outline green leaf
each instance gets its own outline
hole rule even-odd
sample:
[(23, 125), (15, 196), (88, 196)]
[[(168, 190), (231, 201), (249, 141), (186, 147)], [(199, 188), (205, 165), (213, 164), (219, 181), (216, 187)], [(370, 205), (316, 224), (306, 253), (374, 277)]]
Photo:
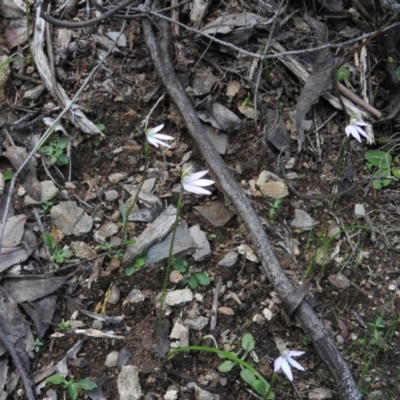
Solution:
[(199, 273), (195, 273), (194, 275), (200, 285), (207, 286), (211, 285), (210, 284), (210, 280), (208, 276), (205, 272), (197, 272)]
[(131, 276), (135, 271), (136, 270), (134, 264), (130, 266), (125, 269), (125, 275), (127, 276)]
[(69, 161), (69, 159), (67, 155), (63, 154), (59, 155), (57, 159), (56, 164), (60, 166), (67, 165)]
[(83, 379), (78, 382), (78, 383), (81, 388), (85, 390), (92, 390), (98, 386), (93, 382), (89, 380), (85, 379)]
[(173, 258), (172, 263), (172, 265), (174, 269), (179, 271), (179, 272), (183, 273), (187, 272), (188, 268), (188, 263), (184, 260), (176, 258)]
[(139, 269), (145, 265), (146, 258), (146, 254), (142, 255), (135, 259), (133, 266), (135, 269), (135, 270)]
[(242, 348), (247, 352), (249, 352), (253, 350), (255, 346), (255, 342), (253, 336), (249, 333), (245, 333), (242, 339)]
[(46, 382), (56, 385), (57, 385), (61, 384), (65, 382), (65, 377), (59, 374), (56, 374), (51, 376), (46, 379)]
[(240, 373), (241, 378), (247, 383), (251, 386), (253, 386), (253, 383), (256, 379), (255, 375), (250, 371), (247, 369), (242, 369)]
[(261, 395), (265, 395), (267, 392), (267, 386), (266, 382), (260, 379), (255, 379), (257, 380), (253, 381), (252, 386), (256, 391), (257, 393)]
[(397, 178), (398, 179), (400, 179), (400, 167), (394, 167), (396, 168), (392, 168), (391, 173), (392, 171), (393, 176)]
[(226, 360), (218, 366), (218, 370), (221, 372), (229, 372), (233, 369), (232, 368), (237, 364), (231, 361), (227, 360)]
[(44, 240), (46, 245), (49, 249), (50, 253), (53, 254), (56, 248), (56, 244), (55, 241), (53, 237), (50, 233), (46, 232), (44, 234)]
[(396, 77), (400, 82), (400, 65), (396, 70), (395, 73)]
[(53, 147), (49, 146), (44, 146), (40, 148), (40, 151), (44, 153), (49, 156), (51, 156), (53, 153)]
[(341, 82), (342, 81), (350, 76), (350, 72), (349, 68), (345, 67), (341, 67), (337, 70), (336, 75), (336, 77), (337, 81)]
[(62, 253), (64, 258), (70, 258), (72, 255), (72, 253), (68, 250), (63, 250)]
[(195, 289), (198, 287), (198, 283), (199, 283), (195, 276), (196, 275), (191, 275), (188, 281), (188, 283), (189, 287), (194, 290)]
[(59, 251), (61, 250), (57, 250), (53, 255), (53, 260), (58, 264), (62, 264), (64, 262), (64, 258), (61, 252)]
[(380, 169), (389, 169), (391, 164), (392, 159), (391, 155), (387, 152), (380, 150), (370, 150), (365, 153), (365, 157), (369, 163), (379, 168)]
[(68, 146), (69, 142), (69, 139), (67, 138), (62, 138), (60, 139), (59, 139), (57, 143), (58, 147), (58, 148), (63, 149), (64, 149)]
[(68, 392), (71, 400), (76, 400), (78, 396), (79, 391), (79, 387), (78, 383), (72, 383), (72, 384), (68, 386)]
[(384, 187), (388, 186), (391, 182), (391, 180), (389, 179), (380, 179), (378, 180), (373, 180), (372, 185), (374, 189), (379, 190), (383, 188)]
[(10, 180), (13, 178), (14, 174), (14, 172), (10, 170), (8, 170), (3, 173), (3, 177), (5, 181)]
[(106, 128), (106, 127), (105, 125), (101, 123), (97, 123), (96, 126), (102, 133)]
[(130, 240), (126, 240), (124, 243), (124, 245), (132, 245), (136, 243), (136, 240), (134, 239), (128, 239)]

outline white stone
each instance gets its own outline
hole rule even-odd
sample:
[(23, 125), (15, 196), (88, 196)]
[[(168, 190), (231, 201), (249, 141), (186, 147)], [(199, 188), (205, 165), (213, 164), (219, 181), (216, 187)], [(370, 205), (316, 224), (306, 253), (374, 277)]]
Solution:
[(266, 308), (262, 310), (262, 312), (265, 318), (269, 321), (273, 318), (273, 313), (267, 308)]
[(107, 355), (105, 362), (105, 366), (109, 368), (113, 368), (117, 366), (118, 364), (118, 360), (119, 352), (117, 351), (113, 351)]
[(185, 304), (193, 300), (193, 292), (189, 289), (185, 288), (187, 289), (177, 290), (167, 293), (165, 300), (166, 305), (171, 306), (180, 306)]
[(138, 375), (139, 371), (137, 367), (130, 365), (126, 365), (121, 368), (121, 372), (119, 373), (117, 383), (119, 396), (119, 400), (138, 400), (142, 398), (142, 390), (140, 384)]
[(357, 218), (361, 218), (365, 216), (365, 208), (363, 204), (355, 204), (354, 209), (354, 213), (356, 217)]
[(174, 390), (168, 390), (164, 396), (164, 400), (177, 400), (178, 398), (178, 392), (175, 388)]

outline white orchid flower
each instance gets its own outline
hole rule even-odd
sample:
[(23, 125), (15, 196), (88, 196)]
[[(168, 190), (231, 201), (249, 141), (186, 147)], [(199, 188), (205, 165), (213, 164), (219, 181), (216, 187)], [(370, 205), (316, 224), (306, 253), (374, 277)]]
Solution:
[(202, 187), (213, 185), (214, 181), (207, 179), (199, 179), (208, 173), (208, 170), (190, 174), (186, 170), (182, 175), (182, 184), (185, 190), (192, 193), (197, 194), (205, 194), (209, 195), (212, 193)]
[(148, 142), (152, 144), (154, 146), (158, 148), (158, 145), (163, 146), (170, 148), (172, 147), (166, 143), (163, 142), (163, 140), (173, 140), (175, 139), (171, 136), (159, 133), (156, 133), (162, 130), (164, 126), (164, 124), (160, 124), (162, 125), (157, 126), (154, 128), (147, 129), (146, 134)]
[(361, 127), (367, 126), (371, 126), (371, 124), (369, 124), (354, 116), (353, 115), (350, 119), (350, 124), (345, 128), (345, 132), (349, 137), (352, 136), (358, 141), (361, 143), (361, 135), (367, 138), (368, 143), (373, 143), (373, 139), (371, 139), (369, 135)]
[(303, 367), (295, 360), (291, 357), (295, 357), (303, 355), (306, 352), (302, 351), (290, 351), (286, 349), (281, 351), (281, 356), (276, 359), (274, 365), (274, 372), (282, 370), (290, 381), (294, 380), (293, 379), (293, 375), (291, 370), (291, 366), (292, 366), (301, 371), (305, 371), (304, 367)]

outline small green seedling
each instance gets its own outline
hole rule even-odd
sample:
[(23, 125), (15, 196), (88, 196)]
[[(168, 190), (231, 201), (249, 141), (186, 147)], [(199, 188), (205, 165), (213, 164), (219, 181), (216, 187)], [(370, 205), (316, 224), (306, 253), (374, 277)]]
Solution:
[[(166, 357), (167, 359), (179, 352), (192, 350), (205, 351), (216, 353), (221, 357), (225, 359), (225, 361), (219, 365), (218, 370), (221, 372), (230, 372), (232, 368), (238, 365), (241, 369), (240, 377), (256, 391), (262, 398), (270, 400), (274, 399), (275, 395), (266, 379), (250, 364), (245, 361), (245, 359), (250, 352), (255, 348), (255, 342), (253, 336), (247, 332), (243, 337), (242, 342), (242, 347), (244, 351), (244, 354), (240, 359), (236, 354), (215, 348), (203, 346), (189, 346), (176, 349), (168, 353)], [(212, 336), (206, 336), (211, 338), (215, 340)]]
[(70, 328), (70, 324), (71, 324), (70, 320), (65, 321), (61, 322), (58, 325), (58, 329), (62, 332), (69, 329)]
[(269, 212), (269, 217), (271, 222), (274, 222), (282, 205), (282, 199), (276, 199), (275, 201), (271, 203), (271, 202), (269, 203), (270, 207)]
[(133, 264), (125, 269), (125, 273), (127, 276), (131, 276), (133, 273), (141, 268), (145, 265), (147, 254), (147, 252), (143, 252), (136, 258)]
[(374, 322), (370, 322), (366, 324), (372, 329), (373, 338), (372, 338), (370, 343), (373, 345), (377, 345), (379, 347), (384, 347), (385, 345), (385, 341), (383, 337), (383, 331), (386, 327), (383, 323), (383, 316), (382, 315), (378, 316)]
[(38, 353), (44, 345), (45, 344), (38, 339), (40, 338), (36, 338), (34, 342), (33, 341), (34, 350)]
[(205, 231), (205, 234), (208, 241), (212, 241), (217, 238), (217, 235), (213, 233)]
[[(370, 170), (374, 169), (374, 174), (379, 176), (386, 177), (390, 177), (393, 175), (395, 178), (400, 179), (400, 168), (398, 165), (394, 165), (391, 154), (388, 152), (381, 150), (370, 150), (365, 153), (365, 158), (367, 159), (367, 163), (366, 167)], [(389, 185), (392, 180), (388, 178), (382, 178), (373, 180), (372, 184), (374, 188), (378, 190)]]
[(339, 83), (340, 82), (350, 77), (350, 71), (348, 67), (341, 67), (337, 70), (336, 75), (336, 79)]
[(208, 276), (205, 272), (199, 272), (188, 275), (189, 267), (187, 261), (176, 258), (173, 258), (172, 263), (173, 269), (177, 270), (183, 274), (188, 274), (187, 276), (181, 281), (182, 285), (188, 285), (192, 290), (196, 289), (199, 285), (206, 286), (210, 286), (210, 280)]
[(67, 165), (69, 161), (68, 157), (65, 152), (69, 142), (69, 138), (61, 138), (51, 142), (48, 146), (41, 147), (40, 151), (49, 157), (51, 163), (59, 166)]
[(50, 233), (46, 232), (45, 234), (44, 232), (44, 239), (47, 246), (54, 262), (58, 264), (62, 264), (64, 261), (72, 256), (72, 254), (69, 250), (61, 249), (57, 248), (57, 246), (53, 237)]
[(68, 392), (69, 396), (71, 400), (75, 400), (78, 398), (79, 390), (82, 389), (87, 391), (95, 389), (97, 386), (95, 383), (89, 380), (85, 379), (79, 380), (81, 381), (76, 382), (72, 379), (68, 380), (63, 376), (59, 374), (55, 374), (46, 379), (46, 382), (50, 383), (54, 385), (62, 385)]
[(114, 244), (110, 243), (105, 243), (101, 246), (101, 250), (105, 251), (109, 251), (113, 249), (115, 246)]
[(43, 200), (41, 204), (42, 209), (45, 211), (50, 211), (54, 204), (52, 201), (47, 200)]

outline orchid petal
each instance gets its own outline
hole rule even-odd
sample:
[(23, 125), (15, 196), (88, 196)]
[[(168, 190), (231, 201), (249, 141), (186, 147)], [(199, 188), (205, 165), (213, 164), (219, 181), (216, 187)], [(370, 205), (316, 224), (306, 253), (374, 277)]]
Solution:
[(282, 371), (283, 371), (290, 381), (293, 381), (293, 375), (290, 366), (287, 361), (286, 358), (282, 358), (282, 363), (281, 367)]
[(287, 357), (286, 359), (291, 365), (299, 370), (304, 371), (305, 371), (304, 367), (302, 366), (295, 360), (290, 357)]
[(360, 127), (359, 126), (355, 126), (355, 128), (359, 134), (363, 135), (364, 137), (368, 138), (368, 136), (366, 132)]
[(184, 180), (187, 179), (191, 181), (196, 180), (202, 177), (208, 173), (208, 170), (204, 171), (200, 171), (192, 174), (185, 177)]
[(160, 140), (159, 140), (154, 137), (148, 137), (148, 141), (154, 146), (158, 148), (158, 145), (164, 146), (170, 148), (171, 148), (171, 146), (165, 143)]
[(197, 194), (205, 194), (210, 195), (211, 193), (211, 192), (205, 189), (203, 189), (194, 185), (188, 184), (183, 184), (185, 190), (192, 193)]
[(156, 133), (163, 129), (164, 125), (165, 124), (160, 124), (162, 125), (159, 125), (153, 128), (148, 129), (147, 133), (148, 135)]
[(274, 372), (276, 372), (280, 370), (281, 369), (282, 361), (282, 357), (279, 357), (275, 360), (274, 365)]
[(199, 179), (195, 181), (191, 180), (191, 181), (187, 183), (191, 184), (192, 183), (196, 185), (197, 186), (209, 186), (215, 183), (214, 182), (214, 181), (207, 179)]
[(295, 357), (300, 356), (306, 353), (304, 352), (306, 351), (289, 351), (288, 354), (289, 357)]
[(168, 135), (155, 133), (155, 134), (150, 135), (148, 136), (154, 137), (158, 139), (167, 140), (174, 140), (174, 137)]

